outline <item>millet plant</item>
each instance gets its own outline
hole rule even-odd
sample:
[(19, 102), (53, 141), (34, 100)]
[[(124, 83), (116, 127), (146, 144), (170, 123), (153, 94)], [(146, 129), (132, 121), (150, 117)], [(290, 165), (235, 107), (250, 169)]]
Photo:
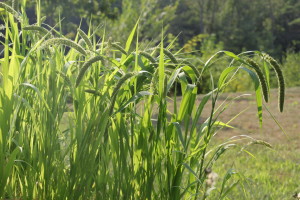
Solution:
[[(203, 66), (195, 66), (178, 53), (172, 53), (172, 43), (166, 46), (162, 37), (160, 44), (153, 48), (140, 50), (138, 36), (138, 21), (127, 40), (118, 43), (106, 38), (106, 34), (98, 41), (96, 35), (98, 30), (91, 27), (87, 34), (79, 28), (75, 40), (66, 39), (56, 28), (45, 25), (40, 13), (41, 3), (37, 0), (37, 24), (28, 24), (25, 9), (26, 1), (22, 1), (19, 12), (15, 6), (8, 5), (0, 2), (0, 7), (5, 29), (4, 49), (1, 53), (0, 82), (0, 199), (7, 199), (150, 199), (209, 199), (209, 192), (213, 189), (219, 193), (219, 199), (224, 199), (228, 193), (236, 184), (228, 185), (227, 181), (235, 174), (231, 168), (222, 180), (221, 188), (208, 187), (207, 177), (221, 155), (235, 145), (235, 141), (229, 141), (219, 146), (210, 146), (215, 131), (223, 127), (232, 127), (227, 123), (219, 121), (219, 115), (226, 109), (227, 101), (216, 107), (218, 98), (224, 89), (234, 78), (236, 72), (242, 70), (249, 74), (255, 84), (259, 121), (262, 122), (262, 96), (267, 103), (269, 96), (269, 67), (273, 67), (278, 76), (279, 86), (279, 109), (283, 111), (284, 95), (284, 80), (279, 64), (267, 54), (256, 51), (246, 52), (239, 55), (226, 51), (217, 52)], [(231, 59), (230, 66), (225, 66), (218, 81), (212, 79), (210, 92), (201, 96), (197, 96), (197, 88), (204, 73), (208, 73), (212, 63), (218, 62), (219, 59)], [(211, 110), (208, 119), (200, 120), (203, 109), (209, 106)], [(176, 97), (177, 88), (181, 89), (182, 97)], [(266, 143), (247, 138), (254, 142), (267, 145)], [(261, 63), (256, 63), (252, 57), (260, 59)]]

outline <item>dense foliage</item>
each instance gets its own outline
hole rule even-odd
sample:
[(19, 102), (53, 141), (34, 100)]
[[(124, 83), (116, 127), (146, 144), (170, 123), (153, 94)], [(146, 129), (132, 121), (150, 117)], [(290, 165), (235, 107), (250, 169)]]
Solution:
[[(157, 33), (161, 28), (160, 22), (164, 21), (164, 26), (170, 26), (168, 32), (176, 36), (179, 34), (179, 40), (181, 47), (190, 39), (200, 34), (216, 34), (216, 43), (223, 42), (224, 48), (235, 52), (239, 52), (244, 49), (251, 50), (258, 50), (267, 51), (278, 57), (290, 48), (294, 46), (296, 51), (300, 51), (300, 11), (300, 1), (296, 0), (268, 0), (264, 1), (258, 0), (178, 0), (166, 0), (162, 1), (154, 0), (115, 0), (111, 1), (105, 0), (84, 0), (60, 1), (46, 0), (42, 2), (42, 16), (47, 16), (46, 22), (52, 26), (59, 21), (59, 16), (63, 19), (62, 28), (65, 33), (76, 32), (76, 25), (83, 19), (82, 29), (86, 31), (91, 19), (96, 25), (103, 25), (108, 29), (113, 29), (111, 33), (116, 40), (123, 39), (121, 34), (116, 34), (113, 32), (117, 31), (129, 35), (130, 29), (126, 25), (135, 23), (139, 17), (143, 23), (139, 27), (144, 30), (139, 34), (142, 39), (146, 37), (150, 40), (157, 37)], [(26, 2), (33, 7), (35, 1), (29, 0)], [(30, 16), (33, 16), (34, 10), (29, 8)]]
[[(294, 77), (294, 69), (299, 70), (300, 64), (296, 61), (291, 68), (289, 59), (293, 56), (288, 53), (299, 52), (300, 48), (300, 2), (296, 0), (270, 0), (266, 1), (256, 0), (251, 1), (245, 0), (167, 0), (162, 1), (156, 0), (125, 0), (101, 1), (97, 0), (81, 1), (36, 1), (41, 4), (41, 17), (47, 16), (43, 22), (52, 26), (61, 25), (56, 27), (69, 38), (74, 39), (76, 34), (79, 23), (82, 30), (87, 31), (90, 25), (98, 26), (102, 28), (95, 32), (98, 38), (104, 36), (115, 41), (125, 41), (135, 23), (139, 19), (139, 29), (140, 47), (145, 48), (158, 44), (160, 40), (157, 33), (161, 31), (163, 26), (169, 43), (173, 42), (173, 49), (179, 50), (183, 46), (185, 53), (193, 53), (189, 55), (191, 62), (195, 65), (201, 65), (210, 53), (224, 48), (235, 53), (246, 50), (255, 50), (266, 51), (281, 61), (285, 68), (284, 74), (288, 80), (294, 80), (288, 86), (298, 85)], [(30, 22), (34, 23), (38, 17), (35, 12), (35, 0), (29, 0), (25, 1)], [(251, 86), (251, 81), (242, 74), (238, 77), (245, 80), (242, 85), (236, 84), (231, 86), (227, 91), (243, 91)], [(207, 92), (205, 88), (210, 85), (208, 75), (201, 84), (200, 92)], [(217, 78), (221, 69), (217, 66), (212, 68), (213, 75)], [(271, 87), (276, 86), (276, 82), (271, 82)]]
[(184, 0), (178, 5), (177, 16), (174, 20), (171, 32), (176, 34), (183, 31), (183, 40), (187, 41), (193, 36), (199, 34), (216, 34), (218, 41), (224, 42), (224, 48), (236, 52), (245, 49), (249, 50), (253, 49), (257, 49), (270, 52), (278, 57), (284, 51), (293, 46), (300, 50), (300, 37), (299, 33), (300, 29), (300, 1), (296, 0), (269, 0), (265, 1), (257, 0), (196, 0)]
[[(238, 55), (228, 51), (218, 51), (206, 59), (202, 65), (195, 66), (179, 51), (174, 54), (172, 42), (166, 46), (163, 32), (157, 46), (140, 49), (139, 34), (139, 21), (133, 26), (127, 39), (120, 44), (103, 34), (99, 41), (96, 35), (100, 28), (91, 26), (87, 32), (77, 28), (74, 40), (70, 40), (52, 26), (42, 26), (41, 3), (36, 4), (37, 22), (30, 25), (24, 7), (18, 11), (19, 5), (10, 5), (0, 2), (0, 10), (3, 14), (4, 28), (4, 49), (1, 53), (0, 94), (0, 199), (178, 199), (225, 199), (228, 194), (239, 182), (240, 175), (233, 169), (229, 169), (225, 174), (220, 174), (222, 184), (215, 188), (216, 175), (212, 170), (222, 155), (237, 145), (237, 139), (233, 138), (217, 146), (211, 145), (211, 141), (218, 130), (224, 127), (232, 128), (229, 123), (220, 121), (219, 116), (233, 103), (229, 100), (217, 106), (218, 97), (234, 79), (237, 72), (242, 71), (250, 76), (255, 85), (258, 118), (261, 125), (263, 99), (268, 103), (270, 90), (269, 81), (273, 79), (278, 80), (279, 90), (279, 110), (283, 112), (285, 84), (280, 66), (272, 57), (259, 51), (246, 52)], [(217, 78), (210, 76), (211, 84), (207, 86), (209, 91), (203, 96), (197, 96), (197, 91), (202, 79), (217, 62), (224, 67)], [(239, 136), (253, 144), (258, 144), (270, 147), (267, 143), (245, 136)], [(181, 86), (182, 98), (169, 93), (177, 85)], [(204, 118), (201, 113), (205, 107), (210, 108), (210, 115)], [(278, 78), (269, 76), (269, 68), (273, 68)], [(232, 176), (238, 179), (232, 183)], [(257, 63), (253, 58), (260, 59)], [(23, 0), (22, 6), (27, 2)]]

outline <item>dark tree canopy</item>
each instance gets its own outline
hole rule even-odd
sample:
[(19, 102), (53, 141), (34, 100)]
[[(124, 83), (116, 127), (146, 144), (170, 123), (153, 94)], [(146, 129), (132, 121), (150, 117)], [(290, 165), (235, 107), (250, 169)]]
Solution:
[[(222, 42), (225, 49), (237, 52), (244, 50), (261, 50), (270, 52), (273, 56), (278, 56), (290, 49), (298, 52), (300, 48), (300, 0), (294, 0), (224, 0), (134, 0), (68, 0), (64, 1), (58, 0), (41, 0), (42, 15), (47, 17), (46, 23), (53, 26), (62, 18), (62, 28), (65, 33), (74, 33), (81, 21), (81, 28), (86, 31), (89, 23), (92, 22), (97, 25), (104, 25), (113, 37), (117, 39), (123, 39), (124, 35), (128, 34), (139, 17), (140, 19), (140, 37), (144, 39), (156, 41), (156, 37), (161, 30), (162, 24), (168, 32), (174, 36), (179, 35), (178, 42), (183, 45), (197, 35), (202, 34), (215, 35), (216, 43)], [(27, 0), (28, 16), (35, 19), (34, 8), (35, 0)]]

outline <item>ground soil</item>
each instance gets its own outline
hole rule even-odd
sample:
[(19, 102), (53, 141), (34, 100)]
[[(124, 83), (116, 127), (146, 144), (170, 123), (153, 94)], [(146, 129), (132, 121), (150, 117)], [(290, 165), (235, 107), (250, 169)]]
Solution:
[[(245, 109), (248, 109), (241, 114), (229, 124), (236, 129), (225, 128), (217, 133), (217, 138), (224, 139), (229, 138), (232, 136), (244, 134), (254, 137), (258, 139), (262, 139), (274, 145), (288, 143), (292, 147), (300, 151), (300, 88), (289, 88), (286, 91), (284, 109), (283, 113), (279, 112), (278, 105), (278, 96), (277, 90), (271, 90), (271, 94), (269, 102), (264, 104), (271, 113), (271, 115), (263, 105), (263, 124), (261, 129), (260, 127), (257, 112), (256, 102), (254, 93), (249, 93), (245, 92), (241, 93), (230, 93), (222, 95), (218, 102), (219, 105), (228, 97), (230, 97), (226, 100), (227, 104), (231, 100), (243, 94), (251, 94), (248, 96), (243, 96), (232, 101), (232, 103), (220, 116), (221, 122), (227, 122), (233, 118), (239, 113)], [(204, 111), (204, 116), (209, 116), (210, 111), (207, 105)], [(273, 117), (276, 119), (282, 128), (274, 121)]]

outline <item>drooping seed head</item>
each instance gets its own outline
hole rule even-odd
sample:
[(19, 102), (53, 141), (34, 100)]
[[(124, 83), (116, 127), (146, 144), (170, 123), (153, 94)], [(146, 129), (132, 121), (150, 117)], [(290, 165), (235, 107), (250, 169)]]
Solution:
[(259, 66), (254, 60), (250, 58), (246, 58), (246, 62), (249, 64), (247, 65), (254, 69), (258, 77), (260, 84), (262, 88), (263, 95), (266, 102), (268, 102), (269, 93), (266, 79), (262, 71)]
[(90, 51), (91, 49), (92, 51), (93, 46), (90, 40), (86, 34), (80, 29), (78, 29), (78, 32), (79, 34), (82, 38), (88, 47)]
[(201, 77), (199, 70), (198, 71), (197, 67), (187, 60), (179, 60), (181, 63), (186, 65), (190, 67), (194, 72), (196, 76), (196, 79), (199, 80), (200, 80), (200, 75)]
[(16, 0), (12, 0), (12, 8), (15, 10), (17, 10), (17, 5), (15, 1)]
[(158, 66), (156, 62), (155, 58), (148, 53), (143, 51), (139, 51), (139, 54), (144, 57), (148, 59), (151, 63), (152, 64), (155, 66)]
[[(21, 18), (18, 12), (12, 7), (2, 2), (0, 2), (0, 8), (1, 8), (5, 9), (8, 13), (12, 14), (17, 21), (21, 21)], [(15, 5), (14, 2), (13, 0), (13, 5)]]
[(79, 87), (78, 86), (80, 83), (85, 73), (90, 66), (94, 63), (98, 61), (103, 60), (103, 57), (101, 56), (96, 56), (89, 59), (89, 60), (84, 63), (76, 79), (75, 87)]
[(150, 85), (150, 91), (154, 94), (158, 94), (157, 84), (158, 80), (158, 71), (159, 71), (157, 67), (155, 71), (153, 74)]
[(175, 64), (179, 63), (178, 62), (174, 55), (167, 49), (164, 48), (163, 50), (165, 55), (168, 56), (171, 61)]
[(87, 56), (87, 52), (79, 45), (73, 41), (65, 38), (54, 38), (47, 40), (44, 42), (42, 44), (39, 48), (40, 49), (48, 48), (49, 46), (54, 45), (64, 45), (74, 49), (80, 53), (85, 56)]
[(116, 43), (112, 43), (111, 46), (116, 49), (118, 50), (125, 55), (129, 55), (128, 54), (125, 49)]
[(97, 91), (89, 89), (88, 89), (86, 90), (85, 91), (85, 92), (96, 95), (96, 96), (100, 96), (101, 94)]
[(79, 45), (84, 48), (85, 46), (84, 45), (86, 44), (84, 40), (84, 39), (81, 38), (78, 42), (78, 46)]
[(274, 70), (277, 76), (279, 88), (279, 108), (280, 112), (283, 112), (284, 103), (285, 93), (285, 82), (282, 70), (280, 66), (276, 60), (269, 55), (264, 53), (263, 52), (262, 56), (270, 65)]
[(116, 97), (121, 87), (125, 81), (138, 74), (139, 73), (134, 72), (130, 72), (126, 74), (121, 77), (118, 82), (114, 89), (112, 94), (111, 97), (111, 103), (109, 111), (110, 115), (112, 114), (114, 106), (116, 99)]
[(29, 25), (24, 27), (23, 26), (23, 30), (30, 31), (37, 31), (44, 35), (45, 35), (49, 33), (51, 34), (51, 32), (45, 28), (40, 26), (34, 25)]

